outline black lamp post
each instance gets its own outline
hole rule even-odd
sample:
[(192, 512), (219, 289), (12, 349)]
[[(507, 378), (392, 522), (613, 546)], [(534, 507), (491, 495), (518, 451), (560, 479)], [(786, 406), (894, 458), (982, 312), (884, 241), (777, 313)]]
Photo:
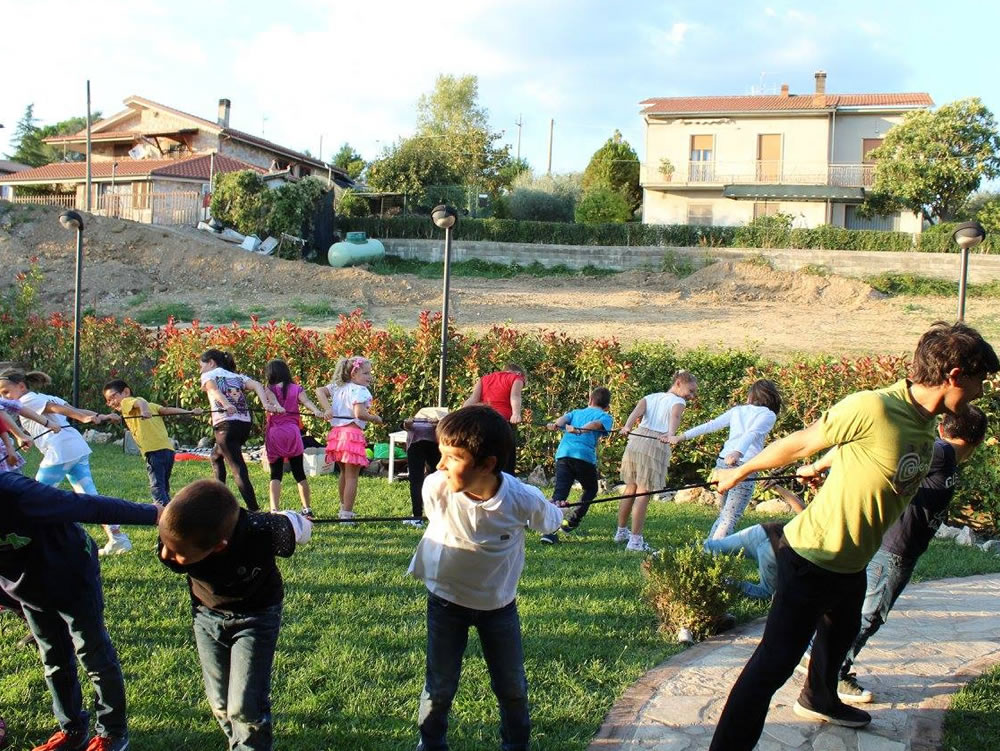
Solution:
[(438, 205), (432, 211), (431, 217), (433, 222), (437, 227), (445, 230), (442, 317), (438, 407), (445, 407), (447, 366), (448, 325), (451, 243), (452, 237), (452, 230), (458, 219), (457, 211), (452, 207), (444, 205)]
[(81, 293), (83, 250), (83, 218), (77, 211), (69, 210), (62, 213), (59, 218), (59, 222), (65, 229), (76, 229), (76, 255), (75, 278), (74, 311), (73, 377), (72, 394), (72, 406), (79, 407), (80, 338), (81, 320)]
[(979, 222), (972, 221), (958, 224), (953, 233), (953, 238), (961, 249), (961, 266), (959, 282), (958, 314), (957, 319), (964, 322), (969, 253), (971, 248), (981, 243), (986, 238), (986, 231)]

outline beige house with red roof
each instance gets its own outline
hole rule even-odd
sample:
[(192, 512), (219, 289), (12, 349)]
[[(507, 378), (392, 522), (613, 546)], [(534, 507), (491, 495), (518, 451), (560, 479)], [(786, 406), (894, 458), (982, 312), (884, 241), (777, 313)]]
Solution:
[(826, 73), (816, 72), (814, 92), (794, 95), (785, 84), (778, 95), (762, 95), (653, 98), (640, 103), (645, 124), (645, 161), (641, 167), (640, 181), (643, 189), (643, 222), (653, 224), (691, 224), (729, 226), (745, 224), (760, 216), (781, 212), (794, 216), (794, 226), (815, 227), (824, 224), (857, 229), (889, 229), (918, 233), (923, 225), (920, 216), (907, 212), (865, 220), (856, 210), (873, 184), (874, 165), (868, 154), (881, 143), (886, 133), (910, 111), (929, 108), (934, 104), (927, 93), (851, 94), (826, 94)]
[[(342, 186), (351, 184), (346, 172), (313, 157), (247, 133), (229, 127), (231, 101), (220, 99), (217, 121), (210, 121), (138, 96), (125, 98), (125, 109), (91, 125), (91, 159), (92, 207), (95, 213), (119, 216), (137, 221), (168, 224), (193, 223), (200, 218), (215, 174), (248, 169), (276, 177), (269, 185), (313, 175)], [(82, 161), (59, 162), (0, 176), (0, 184), (17, 197), (17, 186), (46, 186), (61, 196), (47, 201), (84, 209), (86, 194), (86, 163)], [(68, 151), (86, 153), (86, 130), (74, 134), (47, 138), (45, 142)]]

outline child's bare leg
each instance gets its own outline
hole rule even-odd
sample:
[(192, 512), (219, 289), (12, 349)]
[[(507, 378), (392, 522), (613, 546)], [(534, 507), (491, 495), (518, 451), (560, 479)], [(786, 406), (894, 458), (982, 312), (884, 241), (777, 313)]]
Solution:
[(348, 512), (353, 511), (357, 490), (357, 486), (360, 469), (360, 465), (348, 464), (343, 464), (343, 490), (341, 496), (341, 509)]
[[(649, 495), (641, 495), (635, 499), (632, 509), (632, 522), (631, 531), (633, 535), (642, 536), (649, 500)], [(637, 494), (647, 493), (649, 489), (641, 486), (636, 489)]]
[(275, 479), (271, 479), (269, 485), (269, 499), (271, 512), (277, 512), (280, 507), (281, 480)]
[(347, 465), (343, 463), (339, 463), (338, 488), (338, 493), (342, 509), (344, 505), (346, 470)]
[[(632, 511), (634, 498), (623, 499), (619, 504), (617, 525), (619, 528), (626, 527), (628, 521), (629, 515)], [(625, 485), (623, 495), (633, 495), (636, 491), (636, 485), (631, 483)]]
[(311, 493), (308, 481), (305, 479), (297, 483), (300, 500), (303, 509), (309, 509), (311, 505)]

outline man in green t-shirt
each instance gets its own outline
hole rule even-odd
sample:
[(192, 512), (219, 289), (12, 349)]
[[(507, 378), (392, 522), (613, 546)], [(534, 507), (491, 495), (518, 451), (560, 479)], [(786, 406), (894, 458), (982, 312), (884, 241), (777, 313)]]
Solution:
[[(834, 405), (816, 422), (771, 444), (740, 468), (718, 471), (719, 491), (726, 491), (753, 473), (783, 466), (838, 445), (829, 476), (812, 503), (785, 527), (777, 549), (777, 587), (761, 641), (733, 687), (717, 726), (709, 751), (750, 751), (759, 740), (771, 697), (791, 675), (815, 632), (808, 677), (793, 710), (801, 717), (859, 728), (871, 722), (870, 714), (842, 702), (837, 695), (838, 671), (858, 632), (866, 586), (865, 567), (879, 547), (882, 536), (902, 512), (930, 467), (937, 414), (955, 414), (983, 393), (983, 378), (1000, 370), (1000, 363), (992, 347), (973, 329), (963, 324), (935, 323), (919, 340), (908, 378), (881, 390), (854, 393)], [(797, 471), (806, 478), (818, 474), (811, 464)]]

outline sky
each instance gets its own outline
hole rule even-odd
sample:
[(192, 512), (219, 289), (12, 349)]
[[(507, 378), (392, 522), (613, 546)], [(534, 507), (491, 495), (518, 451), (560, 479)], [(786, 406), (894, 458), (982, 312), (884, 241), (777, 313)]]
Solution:
[(515, 153), (521, 119), (521, 154), (538, 174), (546, 171), (550, 120), (554, 120), (552, 171), (582, 171), (594, 151), (618, 129), (643, 157), (642, 124), (638, 102), (649, 97), (773, 93), (785, 82), (794, 94), (812, 92), (814, 71), (827, 71), (827, 93), (927, 91), (938, 105), (975, 95), (1000, 116), (1000, 87), (990, 38), (1000, 19), (1000, 4), (971, 0), (937, 3), (890, 0), (869, 3), (760, 1), (662, 2), (635, 0), (439, 0), (432, 4), (412, 1), (254, 0), (147, 0), (143, 3), (121, 0), (0, 0), (0, 24), (5, 28), (0, 93), (0, 155), (12, 151), (8, 140), (29, 102), (42, 125), (85, 113), (85, 82), (90, 79), (93, 110), (109, 115), (120, 110), (125, 97), (136, 94), (214, 121), (221, 97), (232, 100), (231, 126), (299, 150), (328, 157), (345, 141), (370, 160), (389, 144), (414, 132), (417, 97), (432, 90), (438, 74), (478, 75), (480, 105), (488, 110), (492, 126)]

